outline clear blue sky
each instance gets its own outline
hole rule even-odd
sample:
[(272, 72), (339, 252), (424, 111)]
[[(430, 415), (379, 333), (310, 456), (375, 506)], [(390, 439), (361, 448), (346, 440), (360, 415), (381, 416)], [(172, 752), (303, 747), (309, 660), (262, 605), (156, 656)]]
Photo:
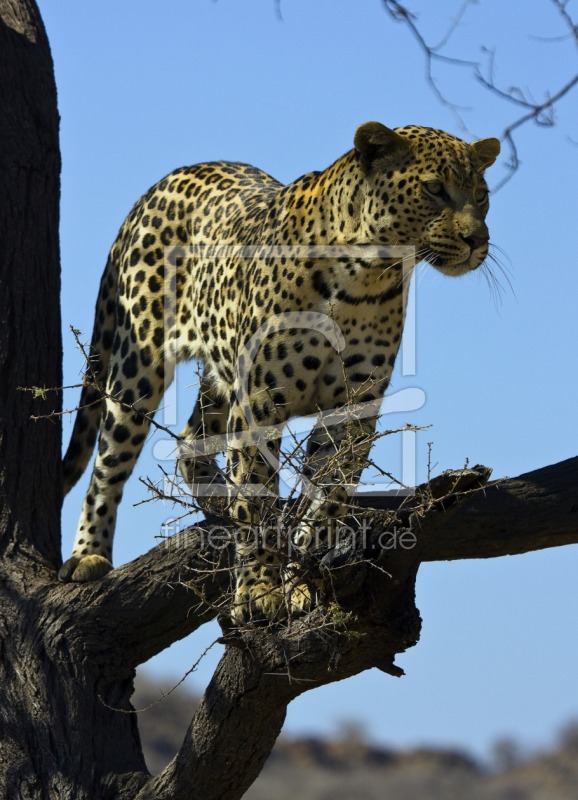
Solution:
[[(466, 133), (452, 112), (435, 99), (425, 82), (422, 56), (405, 29), (389, 19), (378, 0), (284, 0), (282, 22), (275, 16), (274, 1), (102, 0), (97, 4), (39, 0), (55, 58), (62, 128), (62, 241), (65, 384), (77, 383), (83, 365), (68, 328), (74, 324), (89, 340), (96, 289), (109, 247), (133, 202), (156, 180), (178, 166), (213, 159), (248, 161), (286, 182), (311, 169), (322, 169), (351, 147), (355, 126), (373, 118), (392, 126), (414, 123), (443, 128), (465, 138), (498, 135), (518, 111), (484, 92), (465, 69), (436, 68), (448, 97), (465, 108)], [(416, 375), (395, 374), (392, 390), (418, 386), (427, 399), (421, 410), (386, 420), (388, 427), (407, 422), (433, 426), (417, 436), (418, 479), (424, 479), (429, 440), (438, 469), (462, 466), (466, 459), (493, 467), (495, 476), (513, 475), (576, 455), (577, 334), (576, 193), (577, 169), (576, 94), (560, 102), (557, 128), (524, 127), (517, 136), (522, 169), (493, 199), (489, 220), (494, 242), (503, 250), (511, 281), (496, 302), (480, 274), (453, 281), (423, 266), (417, 275)], [(512, 734), (531, 747), (547, 744), (558, 725), (578, 714), (577, 549), (573, 547), (499, 560), (426, 565), (418, 577), (418, 604), (424, 620), (421, 643), (397, 660), (408, 676), (398, 681), (374, 671), (300, 697), (290, 708), (285, 730), (290, 734), (331, 731), (343, 720), (359, 719), (375, 739), (392, 744), (453, 743), (484, 753), (495, 736)], [(480, 59), (480, 44), (496, 49), (496, 78), (505, 86), (518, 84), (533, 91), (539, 100), (577, 70), (572, 43), (547, 42), (533, 37), (555, 37), (564, 32), (549, 0), (511, 0), (506, 13), (502, 0), (486, 0), (472, 6), (457, 32), (451, 54)], [(116, 562), (126, 561), (152, 547), (172, 508), (161, 504), (131, 505), (147, 497), (138, 475), (159, 476), (150, 445), (129, 485), (119, 516)], [(217, 633), (213, 627), (173, 647), (148, 666), (156, 676), (182, 674)], [(411, 0), (434, 39), (441, 36), (458, 3)], [(69, 553), (86, 480), (66, 500), (63, 520), (65, 553)], [(179, 379), (177, 431), (194, 403), (190, 370)], [(393, 443), (378, 450), (377, 459), (388, 470), (399, 464), (399, 446)], [(215, 664), (215, 648), (188, 683), (200, 690)], [(65, 399), (70, 409), (78, 402), (76, 390)], [(499, 165), (489, 175), (492, 184), (502, 176)]]

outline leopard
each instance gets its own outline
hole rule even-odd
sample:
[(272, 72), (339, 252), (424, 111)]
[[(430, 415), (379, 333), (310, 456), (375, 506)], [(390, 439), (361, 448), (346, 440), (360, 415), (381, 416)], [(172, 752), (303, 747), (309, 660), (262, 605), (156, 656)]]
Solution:
[(69, 446), (63, 460), (63, 494), (68, 493), (86, 469), (98, 438), (98, 447), (70, 558), (62, 565), (58, 577), (66, 583), (100, 580), (112, 569), (112, 549), (118, 506), (177, 362), (195, 359), (201, 366), (198, 401), (178, 438), (177, 464), (190, 490), (215, 488), (227, 495), (227, 514), (237, 528), (229, 618), (236, 624), (280, 618), (289, 608), (303, 614), (315, 604), (315, 590), (269, 547), (260, 546), (252, 534), (278, 490), (279, 431), (294, 417), (321, 417), (321, 424), (314, 425), (305, 446), (303, 480), (311, 490), (294, 538), (296, 552), (307, 553), (314, 523), (339, 517), (368, 459), (372, 436), (401, 342), (409, 282), (416, 263), (423, 262), (453, 278), (474, 272), (487, 260), (489, 191), (484, 174), (500, 154), (500, 140), (490, 137), (469, 143), (444, 131), (418, 125), (391, 128), (373, 120), (357, 127), (351, 148), (326, 169), (307, 173), (285, 185), (254, 166), (218, 160), (176, 169), (150, 188), (132, 208), (111, 248), (99, 288), (87, 368)]

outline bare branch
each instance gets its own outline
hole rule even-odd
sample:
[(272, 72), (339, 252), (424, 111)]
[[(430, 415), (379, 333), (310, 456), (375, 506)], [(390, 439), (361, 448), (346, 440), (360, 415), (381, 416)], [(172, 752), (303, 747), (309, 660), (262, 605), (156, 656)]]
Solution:
[(444, 35), (437, 45), (433, 46), (432, 49), (434, 52), (438, 52), (446, 46), (461, 22), (469, 6), (475, 4), (478, 0), (463, 0), (462, 4)]
[[(519, 87), (514, 87), (504, 90), (497, 85), (494, 76), (494, 50), (481, 46), (489, 56), (484, 75), (478, 62), (449, 57), (441, 51), (448, 43), (471, 3), (467, 0), (463, 2), (444, 36), (436, 47), (428, 44), (418, 24), (416, 16), (404, 5), (396, 0), (383, 0), (385, 9), (392, 19), (405, 24), (418, 44), (425, 58), (426, 79), (438, 100), (455, 114), (462, 128), (468, 129), (459, 112), (464, 109), (449, 100), (441, 89), (433, 75), (433, 65), (434, 61), (447, 63), (472, 70), (475, 79), (486, 89), (501, 99), (523, 108), (526, 113), (509, 123), (503, 130), (501, 137), (508, 145), (510, 153), (504, 178), (494, 187), (494, 191), (500, 190), (512, 177), (521, 165), (513, 132), (532, 121), (539, 125), (549, 127), (555, 125), (554, 112), (555, 105), (578, 84), (578, 73), (570, 78), (554, 92), (549, 92), (545, 100), (538, 102)], [(571, 16), (565, 0), (551, 0), (575, 41), (578, 46), (578, 25)]]
[(470, 4), (468, 0), (464, 2), (452, 24), (438, 45), (432, 46), (427, 43), (417, 24), (416, 16), (397, 0), (383, 0), (385, 9), (392, 19), (398, 22), (403, 22), (408, 28), (424, 54), (426, 73), (426, 79), (430, 87), (441, 104), (449, 108), (456, 117), (461, 127), (465, 129), (466, 125), (459, 112), (467, 109), (450, 101), (440, 89), (433, 74), (433, 62), (437, 61), (455, 65), (459, 67), (474, 68), (478, 66), (476, 62), (450, 57), (438, 51), (447, 43), (462, 17)]
[(572, 78), (555, 94), (549, 97), (542, 103), (535, 103), (525, 99), (523, 95), (516, 95), (513, 90), (505, 91), (498, 88), (493, 82), (492, 78), (485, 78), (481, 73), (477, 73), (475, 78), (493, 93), (529, 110), (527, 112), (506, 127), (502, 134), (502, 139), (507, 142), (510, 149), (510, 159), (507, 165), (507, 172), (504, 178), (493, 188), (495, 192), (504, 186), (513, 176), (520, 164), (517, 149), (513, 135), (514, 131), (533, 119), (537, 124), (545, 126), (553, 126), (555, 122), (552, 115), (545, 116), (545, 112), (552, 112), (556, 103), (573, 89), (578, 83), (578, 73)]
[(578, 47), (578, 24), (575, 22), (566, 8), (568, 0), (551, 0), (553, 4), (568, 27)]

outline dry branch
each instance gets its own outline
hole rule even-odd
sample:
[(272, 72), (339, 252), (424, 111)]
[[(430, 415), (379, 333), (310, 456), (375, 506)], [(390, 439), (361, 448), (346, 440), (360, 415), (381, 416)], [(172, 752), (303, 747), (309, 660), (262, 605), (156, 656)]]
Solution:
[[(434, 74), (434, 64), (440, 62), (470, 71), (477, 82), (494, 95), (512, 105), (523, 108), (523, 112), (504, 127), (500, 138), (508, 144), (509, 156), (504, 177), (493, 189), (497, 191), (512, 178), (520, 164), (515, 136), (517, 130), (528, 123), (533, 122), (542, 126), (551, 126), (555, 124), (554, 112), (556, 106), (563, 97), (575, 89), (578, 84), (578, 74), (568, 75), (554, 90), (546, 91), (543, 101), (535, 101), (531, 92), (519, 86), (515, 86), (504, 89), (497, 84), (493, 73), (494, 51), (479, 41), (478, 45), (487, 55), (487, 62), (484, 66), (478, 62), (448, 56), (445, 48), (470, 6), (474, 4), (476, 0), (462, 0), (445, 34), (437, 44), (431, 44), (420, 26), (418, 18), (406, 5), (398, 0), (382, 0), (385, 10), (392, 19), (405, 25), (423, 55), (427, 82), (438, 101), (452, 112), (463, 129), (468, 129), (461, 115), (462, 108), (450, 100), (440, 86)], [(568, 32), (578, 46), (578, 26), (563, 0), (551, 0), (552, 5)], [(474, 49), (472, 42), (470, 50)]]

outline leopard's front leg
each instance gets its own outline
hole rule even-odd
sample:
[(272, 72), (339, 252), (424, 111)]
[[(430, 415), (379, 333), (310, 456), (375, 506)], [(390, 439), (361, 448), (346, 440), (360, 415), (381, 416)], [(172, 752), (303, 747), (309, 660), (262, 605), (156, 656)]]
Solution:
[[(260, 436), (259, 429), (252, 431), (238, 405), (232, 405), (229, 421), (229, 442), (227, 457), (230, 488), (228, 513), (237, 523), (235, 546), (235, 586), (231, 610), (231, 616), (238, 625), (250, 621), (273, 621), (286, 615), (281, 573), (281, 549), (280, 534), (277, 526), (278, 478), (277, 473), (278, 441), (266, 441)], [(257, 444), (249, 444), (257, 439)]]
[(345, 413), (347, 419), (330, 427), (320, 426), (312, 433), (308, 442), (307, 459), (304, 468), (304, 490), (293, 541), (297, 556), (284, 569), (283, 580), (286, 588), (288, 604), (293, 614), (305, 614), (328, 593), (318, 566), (324, 555), (341, 544), (342, 531), (347, 531), (345, 520), (350, 514), (351, 494), (368, 462), (368, 456), (373, 440), (377, 421), (376, 417), (356, 418), (354, 414)]
[(191, 416), (179, 435), (178, 454), (178, 467), (196, 504), (208, 514), (221, 514), (227, 493), (225, 474), (217, 460), (217, 454), (225, 450), (225, 445), (229, 412), (229, 405), (226, 399), (221, 397), (214, 384), (204, 375), (200, 383), (199, 396)]

